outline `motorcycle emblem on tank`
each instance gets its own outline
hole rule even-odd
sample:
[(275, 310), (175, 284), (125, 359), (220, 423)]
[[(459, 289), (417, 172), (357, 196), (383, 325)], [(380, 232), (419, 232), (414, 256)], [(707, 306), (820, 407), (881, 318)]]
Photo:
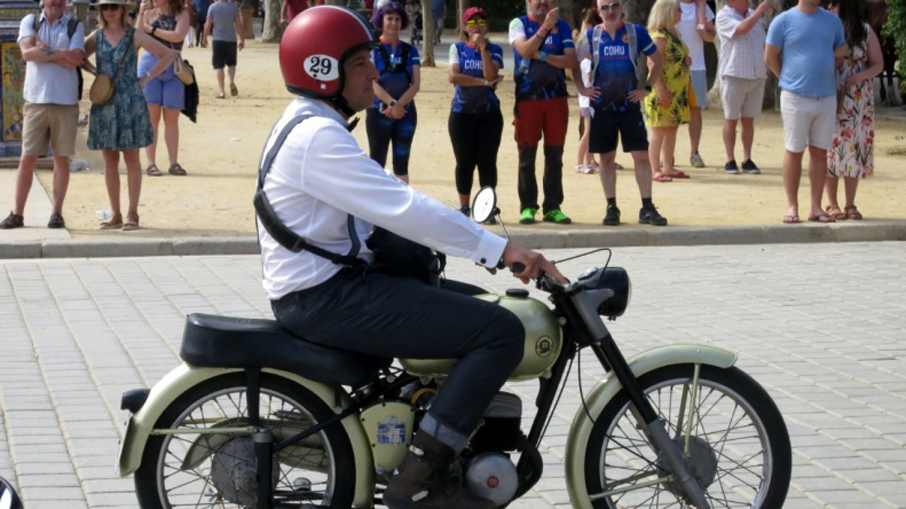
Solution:
[(548, 356), (553, 350), (551, 341), (550, 337), (546, 336), (542, 336), (536, 343), (536, 355), (543, 357)]

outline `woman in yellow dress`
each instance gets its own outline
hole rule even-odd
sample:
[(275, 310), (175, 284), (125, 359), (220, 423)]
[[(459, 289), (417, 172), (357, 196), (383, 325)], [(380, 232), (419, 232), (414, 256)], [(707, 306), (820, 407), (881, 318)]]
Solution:
[[(657, 0), (651, 11), (647, 28), (659, 52), (663, 57), (663, 66), (661, 77), (669, 93), (669, 97), (660, 97), (656, 88), (644, 100), (644, 111), (646, 120), (652, 132), (650, 137), (649, 152), (654, 181), (667, 182), (677, 178), (690, 178), (683, 172), (674, 169), (674, 155), (677, 132), (679, 125), (690, 122), (690, 102), (695, 101), (690, 96), (690, 68), (691, 62), (688, 49), (679, 36), (676, 26), (681, 18), (681, 8), (678, 0)], [(661, 161), (664, 167), (661, 172)]]

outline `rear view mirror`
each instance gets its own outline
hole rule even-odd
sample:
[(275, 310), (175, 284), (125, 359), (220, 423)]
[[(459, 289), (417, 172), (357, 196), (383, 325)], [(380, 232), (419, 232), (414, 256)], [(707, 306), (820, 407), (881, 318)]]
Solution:
[(9, 483), (4, 479), (0, 477), (0, 509), (22, 509), (22, 505), (17, 493)]
[(497, 213), (496, 202), (496, 195), (495, 190), (491, 187), (482, 187), (476, 194), (473, 200), (472, 207), (472, 212), (473, 218), (476, 222), (483, 223), (492, 217)]

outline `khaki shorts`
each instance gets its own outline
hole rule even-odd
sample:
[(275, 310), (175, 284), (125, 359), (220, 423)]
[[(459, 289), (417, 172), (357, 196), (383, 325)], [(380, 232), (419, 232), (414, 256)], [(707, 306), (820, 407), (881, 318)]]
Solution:
[(755, 118), (760, 116), (763, 102), (765, 78), (751, 79), (738, 78), (729, 76), (721, 76), (721, 97), (723, 104), (725, 119), (736, 120), (740, 118)]
[(785, 136), (785, 147), (789, 152), (798, 153), (804, 152), (808, 146), (813, 146), (819, 149), (830, 150), (835, 129), (836, 115), (836, 96), (812, 97), (802, 96), (786, 90), (781, 91), (781, 111)]
[(49, 143), (52, 148), (54, 156), (62, 156), (69, 157), (74, 155), (79, 110), (77, 105), (38, 104), (26, 102), (24, 106), (23, 133), (23, 156), (42, 156), (47, 155)]

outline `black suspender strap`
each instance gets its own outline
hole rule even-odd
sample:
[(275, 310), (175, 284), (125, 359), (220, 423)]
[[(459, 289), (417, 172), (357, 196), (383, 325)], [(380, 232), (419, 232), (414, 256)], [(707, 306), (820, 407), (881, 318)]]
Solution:
[(283, 247), (294, 253), (306, 251), (340, 265), (357, 266), (366, 265), (365, 261), (357, 257), (361, 247), (360, 241), (355, 230), (354, 217), (348, 214), (347, 225), (352, 247), (347, 256), (334, 253), (310, 244), (302, 237), (295, 233), (280, 220), (267, 198), (263, 188), (265, 179), (279, 150), (292, 130), (305, 120), (315, 115), (304, 115), (294, 118), (281, 130), (271, 148), (264, 156), (260, 167), (257, 190), (253, 201), (257, 215), (268, 234)]

